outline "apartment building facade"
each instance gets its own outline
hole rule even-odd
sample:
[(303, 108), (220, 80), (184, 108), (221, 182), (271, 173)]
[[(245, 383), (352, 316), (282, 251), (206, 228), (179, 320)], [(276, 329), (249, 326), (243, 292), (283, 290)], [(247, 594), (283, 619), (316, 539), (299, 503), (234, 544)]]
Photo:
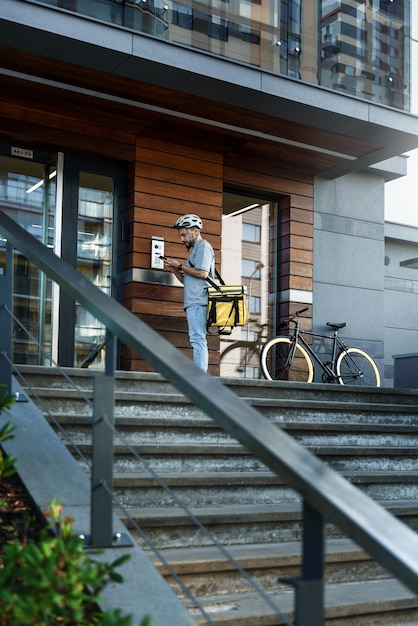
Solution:
[[(384, 182), (405, 174), (405, 160), (399, 155), (418, 146), (418, 119), (410, 113), (410, 5), (408, 0), (216, 0), (212, 2), (139, 0), (2, 0), (0, 7), (0, 207), (181, 350), (190, 355), (180, 284), (154, 261), (153, 246), (163, 244), (166, 255), (184, 259), (185, 252), (172, 225), (179, 214), (194, 212), (203, 218), (205, 235), (215, 249), (217, 267), (227, 282), (246, 283), (251, 290), (252, 326), (241, 331), (248, 340), (261, 324), (270, 335), (284, 317), (307, 305), (306, 328), (321, 327), (328, 321), (347, 321), (347, 340), (367, 349), (383, 366), (384, 354)], [(17, 362), (44, 363), (49, 353), (62, 365), (82, 365), (103, 340), (103, 328), (90, 314), (54, 287), (16, 252), (14, 310), (44, 347), (45, 353), (20, 329), (15, 330), (14, 357)], [(210, 334), (210, 374), (222, 374), (220, 337)], [(146, 371), (150, 366), (121, 346), (118, 367)], [(244, 375), (257, 376), (257, 366), (253, 363)], [(94, 365), (101, 366), (99, 350)]]

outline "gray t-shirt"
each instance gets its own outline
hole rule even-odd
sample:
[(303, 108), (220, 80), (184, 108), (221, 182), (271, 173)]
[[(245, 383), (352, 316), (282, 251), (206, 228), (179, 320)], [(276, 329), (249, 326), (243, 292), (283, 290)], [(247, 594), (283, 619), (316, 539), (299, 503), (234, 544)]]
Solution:
[[(192, 248), (185, 265), (197, 269), (201, 269), (209, 272), (209, 277), (214, 278), (214, 251), (210, 243), (206, 240), (202, 240)], [(184, 274), (183, 282), (184, 288), (184, 309), (190, 306), (197, 305), (205, 306), (208, 302), (208, 296), (207, 291), (208, 283), (204, 280)]]

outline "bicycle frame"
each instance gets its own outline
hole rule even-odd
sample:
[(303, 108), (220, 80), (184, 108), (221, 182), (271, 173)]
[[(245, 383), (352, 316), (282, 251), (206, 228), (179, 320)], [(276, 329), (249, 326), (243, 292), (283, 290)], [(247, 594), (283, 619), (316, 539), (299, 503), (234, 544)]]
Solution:
[[(336, 382), (342, 385), (349, 384), (376, 387), (380, 386), (380, 376), (378, 368), (373, 358), (362, 349), (355, 347), (349, 347), (338, 338), (338, 331), (346, 326), (346, 323), (326, 323), (333, 330), (332, 334), (300, 329), (300, 324), (297, 318), (308, 309), (306, 308), (296, 312), (291, 318), (280, 323), (279, 328), (288, 327), (288, 334), (284, 336), (280, 334), (268, 340), (263, 346), (260, 357), (260, 364), (262, 373), (267, 380), (285, 380), (307, 382), (313, 382), (315, 373), (315, 364), (322, 370), (322, 381), (329, 383)], [(308, 337), (320, 339), (320, 346), (317, 350), (315, 344), (309, 343)], [(327, 347), (325, 359), (321, 347), (331, 344), (330, 351)]]
[[(334, 331), (331, 335), (311, 331), (301, 330), (299, 321), (295, 319), (288, 321), (295, 325), (294, 332), (289, 332), (289, 337), (294, 343), (291, 351), (289, 354), (289, 368), (293, 360), (298, 343), (305, 349), (313, 361), (318, 364), (326, 376), (328, 382), (332, 382), (341, 378), (336, 371), (336, 360), (341, 351), (346, 350), (347, 346), (338, 338), (338, 329), (334, 329)], [(324, 339), (332, 342), (331, 361), (322, 361), (314, 351), (309, 343), (304, 339), (303, 335)]]

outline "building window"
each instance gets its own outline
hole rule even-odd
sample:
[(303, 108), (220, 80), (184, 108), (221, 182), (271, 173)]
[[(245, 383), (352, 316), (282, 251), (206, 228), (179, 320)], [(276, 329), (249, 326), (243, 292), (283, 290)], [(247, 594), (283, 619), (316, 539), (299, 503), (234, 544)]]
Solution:
[[(370, 73), (381, 64), (399, 61), (398, 73), (402, 87), (395, 93), (372, 89), (362, 81), (356, 81), (353, 93), (362, 99), (385, 103), (400, 109), (410, 110), (410, 58), (412, 41), (410, 19), (412, 0), (290, 0), (236, 0), (218, 0), (214, 4), (191, 0), (182, 6), (181, 1), (169, 3), (151, 0), (43, 0), (44, 4), (62, 8), (157, 37), (259, 67), (275, 74), (283, 74), (295, 79), (336, 90), (348, 87), (333, 80), (330, 67), (337, 62), (357, 67), (358, 59), (364, 64), (364, 69)], [(380, 37), (384, 41), (384, 45), (376, 41)], [(382, 60), (376, 60), (375, 56), (384, 56)], [(221, 41), (226, 45), (215, 45)]]
[(249, 310), (250, 314), (255, 314), (259, 315), (261, 312), (261, 298), (257, 296), (251, 296), (249, 300)]
[(242, 237), (243, 241), (245, 241), (259, 244), (261, 241), (261, 227), (258, 225), (246, 223), (242, 223)]
[(242, 377), (254, 379), (259, 379), (260, 377), (260, 367), (248, 366), (245, 368), (245, 372), (240, 376)]
[(209, 33), (208, 31), (209, 36), (218, 39), (222, 41), (228, 41), (228, 23), (226, 20), (219, 18), (215, 16), (211, 16), (209, 23)]
[(256, 30), (248, 26), (241, 24), (233, 22), (229, 22), (229, 33), (230, 35), (248, 43), (252, 43), (256, 45), (260, 44), (261, 35), (259, 30)]
[(172, 20), (175, 25), (191, 30), (193, 29), (193, 11), (189, 8), (177, 3), (173, 3), (172, 8)]
[(242, 260), (242, 276), (245, 277), (253, 277), (253, 279), (260, 279), (260, 270), (256, 270), (256, 266), (258, 265), (258, 262), (253, 260), (243, 259)]

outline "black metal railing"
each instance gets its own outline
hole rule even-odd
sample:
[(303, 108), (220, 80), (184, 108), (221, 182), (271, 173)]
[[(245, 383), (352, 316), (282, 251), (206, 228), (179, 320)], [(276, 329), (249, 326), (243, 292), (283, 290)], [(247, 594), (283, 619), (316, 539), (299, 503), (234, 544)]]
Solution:
[[(55, 363), (50, 353), (45, 350), (31, 333), (4, 304), (5, 309), (23, 334), (27, 335), (42, 355), (42, 359), (47, 361), (52, 365), (47, 370), (57, 372), (54, 378), (62, 376), (70, 391), (75, 391), (78, 399), (82, 401), (92, 421), (92, 458), (90, 462), (80, 448), (73, 435), (69, 434), (51, 410), (47, 401), (42, 398), (41, 393), (31, 383), (30, 376), (25, 375), (24, 367), (12, 362), (6, 354), (1, 355), (11, 363), (14, 376), (72, 450), (84, 469), (91, 474), (91, 503), (90, 534), (82, 534), (86, 548), (99, 547), (125, 547), (130, 544), (126, 534), (114, 533), (111, 516), (111, 503), (119, 510), (144, 544), (155, 556), (193, 605), (210, 626), (216, 624), (201, 602), (167, 560), (161, 550), (149, 536), (143, 531), (113, 488), (112, 455), (114, 441), (120, 441), (129, 455), (138, 462), (147, 475), (151, 476), (173, 504), (184, 512), (191, 522), (231, 565), (265, 604), (288, 626), (293, 625), (278, 604), (240, 564), (228, 548), (224, 546), (200, 520), (189, 506), (175, 492), (145, 458), (130, 443), (127, 437), (115, 426), (111, 410), (114, 404), (113, 393), (113, 379), (101, 373), (88, 376), (93, 387), (83, 388), (75, 382), (74, 372)], [(293, 580), (283, 578), (283, 583), (294, 584)], [(108, 337), (104, 343), (108, 343), (113, 339)]]
[[(8, 241), (8, 262), (12, 261), (11, 244), (15, 247), (106, 326), (110, 338), (116, 337), (137, 353), (216, 422), (303, 497), (303, 544), (301, 577), (290, 581), (296, 588), (295, 609), (297, 626), (320, 626), (324, 621), (323, 569), (324, 557), (324, 517), (343, 531), (416, 594), (418, 593), (418, 536), (410, 529), (338, 474), (222, 384), (198, 368), (178, 350), (117, 302), (106, 295), (68, 264), (39, 242), (0, 210), (0, 232)], [(0, 278), (0, 292), (9, 307), (12, 296), (6, 294), (5, 289), (10, 282), (11, 264)], [(0, 359), (0, 381), (11, 387), (11, 369), (7, 359)], [(11, 354), (11, 338), (4, 338), (8, 333), (3, 331), (0, 336), (0, 353)], [(4, 306), (0, 310), (0, 323), (2, 330), (6, 328)], [(110, 356), (107, 375), (113, 367), (114, 357)]]

